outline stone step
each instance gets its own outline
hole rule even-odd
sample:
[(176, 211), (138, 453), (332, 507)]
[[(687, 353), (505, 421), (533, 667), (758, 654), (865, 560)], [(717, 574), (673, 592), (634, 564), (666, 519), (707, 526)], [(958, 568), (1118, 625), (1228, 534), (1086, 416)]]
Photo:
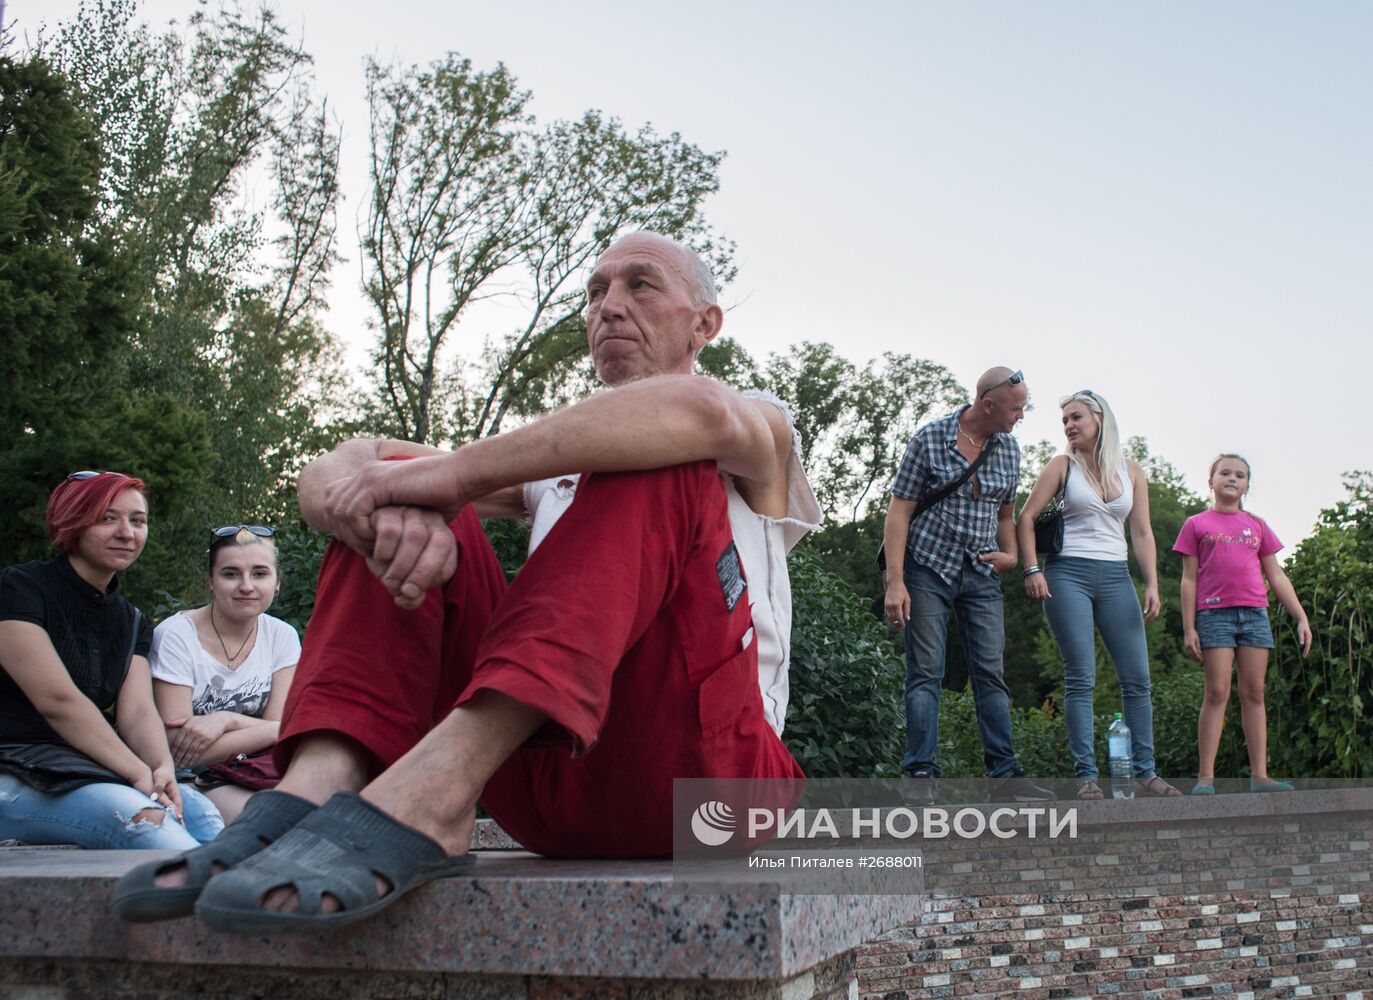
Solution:
[(114, 883), (126, 870), (154, 856), (152, 852), (19, 850), (0, 851), (0, 906), (6, 914), (0, 957), (16, 959), (90, 959), (190, 965), (258, 966), (267, 968), (393, 970), (409, 972), (568, 976), (646, 979), (777, 980), (790, 978), (920, 915), (921, 896), (686, 895), (673, 891), (671, 862), (549, 860), (518, 851), (481, 851), (471, 873), (423, 886), (374, 919), (334, 931), (294, 935), (236, 935), (213, 932), (192, 918), (152, 925), (125, 925), (110, 915), (109, 900)]

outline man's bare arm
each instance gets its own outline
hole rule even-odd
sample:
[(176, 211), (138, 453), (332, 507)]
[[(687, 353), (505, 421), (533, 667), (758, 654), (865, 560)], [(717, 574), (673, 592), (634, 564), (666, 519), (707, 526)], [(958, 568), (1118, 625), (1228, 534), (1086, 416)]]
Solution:
[[(298, 482), (298, 499), (303, 518), (313, 529), (326, 533), (336, 533), (337, 526), (329, 516), (327, 498), (330, 488), (335, 484), (351, 477), (371, 462), (400, 456), (425, 457), (451, 453), (432, 447), (407, 441), (390, 439), (355, 439), (344, 442), (331, 451), (310, 462), (301, 473)], [(522, 491), (518, 486), (512, 486), (473, 500), (472, 505), (479, 517), (515, 519), (525, 515)]]
[(747, 399), (736, 391), (706, 376), (668, 375), (646, 379), (603, 392), (504, 434), (466, 444), (452, 456), (451, 464), (464, 497), (481, 497), (504, 487), (575, 472), (608, 472), (656, 468), (703, 460), (715, 460), (721, 471), (758, 486), (785, 477), (792, 441), (790, 427), (780, 409), (764, 402)]
[(785, 504), (787, 463), (791, 449), (791, 433), (784, 416), (772, 405), (752, 401), (709, 378), (674, 374), (647, 379), (597, 395), (507, 433), (466, 444), (453, 453), (442, 453), (403, 463), (363, 463), (343, 486), (329, 491), (325, 522), (340, 526), (344, 520), (358, 537), (368, 538), (371, 512), (385, 506), (414, 506), (436, 509), (451, 517), (463, 506), (508, 487), (553, 476), (579, 472), (610, 472), (656, 468), (709, 459), (740, 480), (745, 499), (767, 507)]
[(700, 460), (715, 460), (723, 471), (734, 475), (742, 496), (756, 512), (779, 517), (786, 513), (788, 465), (793, 439), (786, 417), (771, 403), (750, 400), (707, 377), (674, 375), (647, 379), (602, 393), (505, 434), (472, 442), (451, 453), (431, 453), (405, 463), (378, 462), (383, 450), (373, 441), (369, 458), (366, 446), (341, 448), (314, 481), (302, 481), (302, 508), (355, 549), (370, 556), (387, 589), (410, 600), (447, 577), (433, 578), (425, 570), (442, 563), (428, 556), (422, 525), (404, 526), (394, 517), (378, 523), (373, 515), (380, 510), (434, 509), (447, 519), (478, 498), (502, 498), (513, 509), (516, 498), (512, 491), (523, 483), (575, 472), (624, 471), (656, 468)]

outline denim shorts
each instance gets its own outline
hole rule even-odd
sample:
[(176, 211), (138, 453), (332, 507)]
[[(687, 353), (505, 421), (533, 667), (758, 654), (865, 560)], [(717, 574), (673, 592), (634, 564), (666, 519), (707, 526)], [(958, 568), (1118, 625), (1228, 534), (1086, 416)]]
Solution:
[(1275, 647), (1266, 608), (1240, 607), (1215, 608), (1197, 611), (1196, 626), (1202, 648), (1233, 648), (1241, 646), (1268, 649)]

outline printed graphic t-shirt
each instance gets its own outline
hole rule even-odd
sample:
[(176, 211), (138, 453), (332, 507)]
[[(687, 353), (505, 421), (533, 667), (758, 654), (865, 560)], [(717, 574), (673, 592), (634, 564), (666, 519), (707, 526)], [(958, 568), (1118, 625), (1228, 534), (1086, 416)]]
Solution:
[(1259, 560), (1282, 549), (1282, 543), (1262, 519), (1243, 511), (1229, 512), (1208, 510), (1191, 517), (1185, 522), (1173, 547), (1174, 552), (1197, 557), (1197, 611), (1230, 607), (1266, 607), (1268, 603), (1266, 584)]
[(200, 716), (223, 710), (260, 718), (266, 707), (274, 675), (278, 670), (296, 665), (300, 656), (300, 641), (294, 629), (285, 622), (266, 614), (260, 617), (258, 634), (254, 647), (242, 664), (231, 670), (211, 656), (201, 644), (192, 620), (183, 611), (159, 624), (154, 634), (150, 661), (152, 675), (155, 679), (191, 687), (193, 713)]

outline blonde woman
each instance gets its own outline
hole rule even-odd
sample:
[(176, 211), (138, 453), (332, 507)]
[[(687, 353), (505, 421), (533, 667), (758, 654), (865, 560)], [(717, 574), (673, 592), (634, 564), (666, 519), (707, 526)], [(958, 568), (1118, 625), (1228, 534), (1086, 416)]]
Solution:
[(277, 741), (279, 722), (300, 653), (300, 641), (291, 625), (266, 613), (280, 588), (274, 530), (263, 525), (230, 525), (212, 530), (209, 557), (210, 602), (205, 606), (169, 617), (156, 628), (151, 657), (154, 694), (177, 767), (202, 770), (199, 783), (229, 823), (240, 813), (253, 788), (272, 787), (275, 778), (238, 779), (232, 763), (222, 768), (213, 766), (270, 750)]
[[(1024, 566), (1026, 594), (1042, 603), (1065, 665), (1065, 717), (1080, 799), (1102, 799), (1094, 748), (1095, 635), (1099, 630), (1120, 680), (1123, 715), (1132, 737), (1132, 768), (1137, 794), (1170, 797), (1182, 794), (1156, 774), (1153, 748), (1151, 691), (1144, 623), (1157, 617), (1160, 610), (1156, 550), (1149, 517), (1148, 480), (1139, 464), (1124, 457), (1116, 421), (1107, 401), (1093, 390), (1081, 390), (1060, 401), (1067, 453), (1053, 458), (1041, 473), (1017, 520), (1017, 535)], [(1053, 497), (1060, 495), (1064, 501), (1062, 549), (1039, 566), (1033, 522)], [(1124, 529), (1127, 522), (1145, 592), (1142, 610), (1129, 570)]]

